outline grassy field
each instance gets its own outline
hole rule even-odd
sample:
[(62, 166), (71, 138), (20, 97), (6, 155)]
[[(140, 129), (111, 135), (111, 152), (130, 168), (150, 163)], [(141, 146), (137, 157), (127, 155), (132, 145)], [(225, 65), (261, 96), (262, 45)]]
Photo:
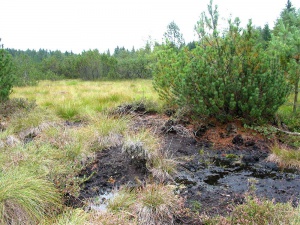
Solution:
[(52, 82), (46, 81), (40, 82), (38, 86), (32, 87), (15, 88), (11, 98), (25, 98), (29, 100), (34, 100), (41, 108), (54, 111), (55, 115), (63, 119), (85, 119), (88, 117), (97, 115), (97, 113), (101, 112), (127, 102), (134, 102), (147, 101), (158, 102), (158, 96), (153, 89), (151, 84), (151, 80), (114, 81), (91, 82), (75, 80), (69, 80), (65, 81), (60, 81)]
[[(154, 165), (151, 172), (161, 180), (168, 176), (168, 171), (172, 171), (176, 165), (174, 161), (164, 160), (164, 156), (158, 151), (157, 141), (159, 137), (153, 137), (146, 131), (136, 134), (129, 130), (131, 120), (130, 116), (116, 116), (111, 113), (119, 106), (126, 104), (143, 104), (148, 110), (162, 112), (164, 107), (153, 88), (151, 80), (111, 81), (91, 82), (75, 80), (63, 81), (41, 81), (38, 86), (14, 88), (10, 101), (4, 105), (0, 107), (0, 120), (1, 124), (0, 141), (0, 224), (129, 224), (157, 224), (163, 220), (168, 224), (174, 223), (172, 215), (184, 211), (183, 200), (174, 194), (173, 187), (169, 185), (149, 184), (142, 188), (133, 192), (125, 189), (109, 204), (107, 213), (102, 213), (66, 207), (63, 203), (63, 196), (67, 193), (78, 197), (81, 182), (86, 178), (77, 178), (78, 173), (94, 159), (96, 152), (108, 147), (118, 145), (118, 135), (124, 136), (123, 151), (131, 155), (130, 149), (132, 145), (144, 144), (142, 151), (146, 158)], [(266, 215), (261, 212), (270, 208), (270, 202), (259, 202), (250, 198), (247, 205), (236, 209), (237, 214), (243, 213), (251, 216), (252, 210), (260, 209), (262, 220), (272, 218), (272, 213), (282, 209), (288, 211), (292, 221), (299, 222), (299, 217), (294, 217), (300, 211), (295, 211), (288, 205), (277, 205), (271, 213)], [(207, 224), (230, 224), (230, 220), (240, 223), (240, 218), (222, 218), (207, 219)], [(282, 116), (290, 113), (287, 107), (283, 107), (280, 112)]]
[[(2, 114), (1, 121), (4, 130), (0, 134), (1, 141), (0, 162), (0, 168), (2, 172), (0, 178), (0, 213), (1, 225), (11, 221), (17, 225), (21, 220), (30, 223), (40, 221), (44, 218), (53, 214), (48, 212), (62, 212), (62, 195), (68, 193), (76, 196), (79, 192), (79, 185), (81, 181), (76, 176), (80, 170), (93, 160), (96, 151), (116, 144), (115, 135), (125, 134), (131, 119), (127, 117), (110, 117), (110, 111), (120, 105), (129, 103), (144, 104), (148, 107), (154, 107), (159, 111), (158, 97), (152, 88), (151, 80), (144, 80), (104, 82), (86, 82), (75, 80), (53, 82), (47, 81), (40, 82), (38, 86), (14, 88), (10, 102), (3, 106), (1, 110)], [(80, 124), (73, 129), (66, 129), (66, 121), (70, 124)], [(68, 211), (67, 215), (73, 216)], [(34, 138), (32, 142), (26, 140), (30, 140)]]

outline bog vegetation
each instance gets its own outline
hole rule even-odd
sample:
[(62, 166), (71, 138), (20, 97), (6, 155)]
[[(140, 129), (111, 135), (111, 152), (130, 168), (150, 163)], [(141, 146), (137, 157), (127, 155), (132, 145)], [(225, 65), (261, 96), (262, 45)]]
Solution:
[[(144, 48), (127, 50), (123, 47), (116, 47), (113, 53), (108, 52), (102, 53), (95, 49), (76, 54), (69, 52), (33, 50), (0, 49), (0, 224), (120, 224), (173, 224), (177, 213), (184, 211), (183, 199), (175, 195), (172, 185), (148, 184), (135, 191), (122, 190), (116, 199), (110, 202), (106, 213), (102, 214), (69, 208), (63, 205), (63, 197), (66, 193), (77, 197), (82, 182), (88, 178), (77, 178), (78, 173), (95, 158), (95, 152), (120, 144), (118, 136), (125, 136), (123, 151), (130, 156), (146, 161), (150, 171), (163, 183), (176, 168), (176, 162), (170, 159), (160, 148), (157, 137), (152, 137), (148, 130), (137, 134), (128, 130), (131, 118), (127, 116), (113, 116), (112, 110), (125, 103), (142, 104), (150, 111), (162, 112), (165, 108), (174, 110), (194, 121), (207, 121), (212, 118), (225, 122), (239, 119), (251, 126), (264, 125), (274, 121), (280, 126), (287, 125), (292, 132), (300, 132), (300, 115), (297, 109), (300, 74), (300, 10), (295, 9), (288, 0), (272, 31), (267, 24), (263, 28), (257, 27), (249, 21), (247, 27), (241, 27), (239, 18), (228, 20), (228, 25), (224, 30), (218, 27), (218, 10), (211, 2), (206, 13), (202, 13), (195, 27), (199, 40), (186, 44), (179, 28), (174, 21), (168, 25), (164, 43), (147, 43)], [(245, 204), (237, 207), (229, 217), (210, 218), (202, 219), (208, 224), (241, 224), (245, 223), (266, 224), (277, 224), (286, 220), (291, 224), (299, 224), (299, 207), (295, 209), (289, 204), (278, 204), (249, 197)], [(273, 146), (273, 160), (282, 165), (299, 168), (299, 152), (300, 140), (290, 138), (289, 143), (294, 149), (281, 148), (278, 144)], [(75, 127), (77, 129), (65, 129), (66, 125)], [(253, 221), (253, 215), (257, 215), (257, 220)]]

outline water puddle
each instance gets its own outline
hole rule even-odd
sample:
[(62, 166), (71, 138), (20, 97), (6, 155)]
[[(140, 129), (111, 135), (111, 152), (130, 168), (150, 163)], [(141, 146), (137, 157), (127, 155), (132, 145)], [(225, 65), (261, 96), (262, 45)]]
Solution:
[(90, 203), (90, 208), (97, 211), (106, 211), (109, 201), (117, 195), (117, 192), (106, 192), (102, 194), (101, 194), (95, 198), (91, 204)]

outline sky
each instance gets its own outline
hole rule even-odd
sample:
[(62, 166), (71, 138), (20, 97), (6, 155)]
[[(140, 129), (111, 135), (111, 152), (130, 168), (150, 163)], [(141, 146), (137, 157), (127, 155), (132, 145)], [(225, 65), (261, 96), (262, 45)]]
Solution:
[[(0, 15), (0, 37), (5, 48), (11, 48), (24, 50), (29, 49), (42, 49), (66, 51), (72, 51), (75, 53), (80, 53), (84, 50), (97, 49), (102, 53), (108, 49), (113, 53), (114, 48), (118, 46), (131, 50), (133, 46), (137, 49), (145, 46), (147, 41), (162, 41), (164, 32), (167, 30), (167, 25), (173, 21), (178, 25), (183, 36), (186, 42), (196, 40), (194, 29), (195, 24), (199, 19), (202, 11), (206, 11), (209, 0), (94, 0), (1, 0), (0, 5), (1, 10)], [(254, 25), (263, 27), (267, 22), (271, 28), (286, 4), (287, 0), (214, 0), (213, 3), (218, 5), (219, 12), (221, 18), (220, 23), (224, 22), (230, 15), (234, 18), (239, 17), (244, 25), (251, 19)], [(300, 8), (300, 0), (292, 0), (292, 4), (298, 9)]]

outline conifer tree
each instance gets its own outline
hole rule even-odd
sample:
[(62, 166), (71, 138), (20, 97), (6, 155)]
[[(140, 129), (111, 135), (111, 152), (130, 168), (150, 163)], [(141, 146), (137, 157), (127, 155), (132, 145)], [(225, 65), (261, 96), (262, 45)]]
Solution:
[(167, 26), (167, 30), (164, 35), (165, 39), (169, 42), (174, 46), (178, 48), (182, 47), (185, 43), (183, 36), (180, 32), (180, 30), (177, 24), (173, 21)]
[(13, 66), (11, 56), (6, 50), (4, 50), (3, 46), (1, 43), (1, 38), (0, 40), (0, 102), (8, 99), (9, 95), (11, 92), (13, 86), (14, 78), (12, 72), (13, 74)]
[(300, 9), (297, 11), (292, 5), (291, 1), (288, 0), (286, 7), (282, 12), (280, 18), (276, 22), (274, 30), (274, 36), (272, 40), (271, 45), (270, 51), (271, 51), (280, 58), (281, 65), (285, 71), (288, 81), (293, 85), (294, 95), (293, 112), (295, 113), (297, 109), (299, 87), (300, 77), (300, 19)]
[(266, 120), (272, 117), (279, 107), (284, 103), (289, 92), (289, 86), (285, 79), (283, 71), (278, 63), (277, 58), (270, 55), (264, 50), (260, 40), (261, 36), (258, 30), (253, 27), (251, 21), (248, 24), (246, 29), (240, 28), (240, 21), (238, 18), (233, 21), (229, 21), (228, 27), (223, 33), (218, 27), (218, 14), (217, 7), (213, 7), (212, 0), (208, 8), (208, 16), (205, 12), (195, 27), (200, 39), (195, 49), (182, 48), (178, 51), (167, 44), (161, 47), (156, 51), (158, 61), (154, 70), (154, 88), (159, 92), (160, 96), (175, 107), (187, 109), (195, 118), (199, 117), (202, 118), (213, 117), (223, 121), (231, 120), (237, 117), (242, 118), (249, 122), (258, 122)]

